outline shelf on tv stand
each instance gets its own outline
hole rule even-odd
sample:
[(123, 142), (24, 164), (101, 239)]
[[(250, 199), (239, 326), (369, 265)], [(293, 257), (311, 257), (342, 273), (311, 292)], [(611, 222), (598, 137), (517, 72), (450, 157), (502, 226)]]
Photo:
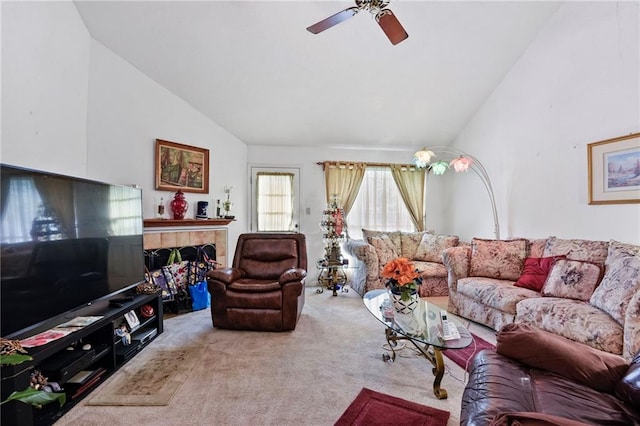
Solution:
[[(1, 400), (5, 400), (13, 391), (21, 391), (28, 387), (31, 372), (35, 369), (41, 369), (41, 365), (46, 365), (46, 360), (63, 355), (69, 346), (75, 346), (79, 351), (81, 344), (90, 343), (96, 351), (94, 356), (81, 365), (65, 365), (64, 369), (69, 370), (60, 381), (63, 388), (67, 380), (81, 370), (91, 370), (106, 369), (99, 381), (80, 394), (74, 395), (73, 387), (67, 389), (67, 401), (61, 408), (54, 402), (44, 405), (42, 409), (35, 409), (24, 403), (17, 401), (12, 401), (1, 406), (1, 424), (38, 425), (51, 425), (96, 388), (108, 377), (124, 365), (131, 357), (123, 359), (116, 356), (116, 350), (121, 344), (120, 339), (114, 337), (114, 329), (124, 321), (124, 315), (132, 310), (136, 311), (141, 324), (132, 331), (155, 330), (134, 352), (138, 352), (163, 332), (163, 305), (160, 293), (151, 295), (136, 295), (132, 301), (124, 302), (121, 307), (111, 306), (107, 300), (102, 300), (60, 316), (56, 324), (49, 324), (43, 329), (30, 330), (29, 335), (34, 335), (66, 321), (71, 317), (86, 316), (101, 316), (104, 317), (68, 335), (42, 346), (26, 349), (33, 360), (14, 366), (3, 366), (1, 373)], [(148, 304), (154, 307), (154, 315), (149, 318), (142, 318), (139, 312), (140, 307)], [(21, 339), (28, 336), (19, 335)]]

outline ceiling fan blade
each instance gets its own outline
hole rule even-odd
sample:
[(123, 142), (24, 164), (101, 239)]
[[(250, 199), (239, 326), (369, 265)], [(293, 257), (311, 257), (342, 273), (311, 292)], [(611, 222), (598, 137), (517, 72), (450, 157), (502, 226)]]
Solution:
[(307, 30), (313, 34), (317, 34), (334, 26), (356, 15), (360, 10), (356, 7), (351, 7), (335, 14), (331, 16), (308, 27)]
[(408, 35), (396, 17), (390, 9), (384, 9), (376, 16), (376, 20), (393, 45), (395, 45), (408, 38)]

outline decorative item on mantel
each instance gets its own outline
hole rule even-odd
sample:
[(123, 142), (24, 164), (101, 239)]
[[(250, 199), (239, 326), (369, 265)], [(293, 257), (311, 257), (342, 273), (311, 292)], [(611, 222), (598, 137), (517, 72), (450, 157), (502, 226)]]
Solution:
[(206, 201), (198, 201), (197, 206), (196, 219), (206, 219), (208, 218), (208, 214), (207, 212), (209, 203)]
[(385, 285), (389, 290), (391, 299), (395, 309), (398, 313), (407, 314), (412, 312), (418, 305), (419, 300), (418, 291), (418, 286), (422, 284), (422, 279), (419, 272), (414, 265), (409, 259), (400, 257), (390, 261), (383, 267), (382, 276), (387, 279)]
[(184, 219), (184, 217), (188, 209), (189, 204), (184, 197), (184, 193), (179, 189), (175, 194), (174, 199), (171, 201), (170, 206), (173, 212), (174, 220), (180, 220)]
[(159, 205), (158, 203), (157, 210), (158, 218), (161, 219), (164, 217), (165, 210), (164, 199), (162, 196), (160, 199)]
[(230, 215), (230, 211), (232, 206), (233, 206), (232, 202), (230, 200), (230, 193), (232, 192), (233, 186), (227, 185), (224, 188), (224, 192), (228, 198), (223, 202), (223, 206), (225, 213), (224, 217), (228, 219), (232, 219), (235, 217)]

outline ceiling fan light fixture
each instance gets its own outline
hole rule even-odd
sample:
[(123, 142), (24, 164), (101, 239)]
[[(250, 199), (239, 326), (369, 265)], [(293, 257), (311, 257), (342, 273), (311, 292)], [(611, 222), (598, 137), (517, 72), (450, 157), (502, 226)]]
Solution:
[(370, 11), (369, 12), (374, 15), (377, 15), (380, 11), (388, 6), (390, 0), (355, 0), (356, 6), (361, 9)]

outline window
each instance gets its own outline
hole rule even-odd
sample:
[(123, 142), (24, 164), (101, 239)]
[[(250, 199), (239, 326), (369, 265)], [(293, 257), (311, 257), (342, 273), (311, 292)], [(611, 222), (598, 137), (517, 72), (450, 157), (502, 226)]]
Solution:
[(252, 187), (252, 210), (253, 214), (252, 229), (258, 232), (294, 232), (298, 230), (298, 222), (299, 210), (297, 197), (299, 181), (299, 170), (292, 168), (266, 168), (252, 167), (251, 179)]
[(289, 173), (274, 173), (262, 172), (257, 174), (257, 181), (256, 183), (258, 192), (257, 203), (257, 231), (279, 231), (292, 229), (293, 211), (293, 174)]
[(384, 231), (414, 231), (415, 227), (412, 222), (408, 211), (402, 199), (394, 180), (390, 169), (382, 167), (367, 167), (358, 195), (350, 212), (347, 217), (347, 221), (351, 238), (362, 238), (361, 232), (362, 228)]

